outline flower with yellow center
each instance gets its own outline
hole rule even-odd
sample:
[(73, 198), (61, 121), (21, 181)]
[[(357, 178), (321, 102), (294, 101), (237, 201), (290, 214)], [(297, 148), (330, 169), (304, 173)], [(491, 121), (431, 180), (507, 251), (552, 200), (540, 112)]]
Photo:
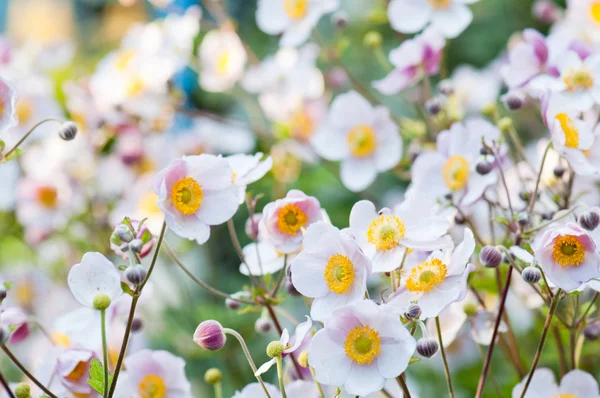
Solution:
[(592, 19), (596, 23), (600, 24), (600, 1), (596, 1), (591, 4), (589, 11)]
[(75, 381), (79, 380), (83, 375), (87, 373), (87, 363), (82, 361), (80, 361), (66, 377), (68, 380)]
[(291, 118), (289, 124), (290, 126), (291, 136), (296, 139), (303, 141), (309, 141), (314, 132), (314, 122), (308, 113), (303, 110), (301, 110), (294, 113)]
[(559, 122), (562, 130), (565, 136), (565, 146), (572, 148), (577, 148), (579, 145), (579, 132), (574, 123), (572, 119), (565, 113), (558, 113), (555, 117)]
[(565, 394), (558, 394), (553, 396), (552, 398), (578, 398), (580, 397), (572, 394), (567, 393)]
[(338, 294), (346, 294), (350, 292), (355, 276), (354, 265), (349, 258), (341, 254), (338, 253), (330, 257), (324, 270), (324, 277), (330, 291), (332, 291)]
[(118, 70), (123, 71), (126, 69), (132, 60), (135, 54), (135, 50), (125, 50), (120, 53), (117, 57), (115, 64), (115, 66)]
[(171, 199), (174, 206), (179, 212), (185, 215), (189, 215), (193, 214), (201, 207), (203, 196), (203, 192), (199, 183), (193, 177), (185, 177), (176, 182), (171, 189)]
[(308, 6), (309, 0), (284, 0), (284, 10), (289, 17), (293, 20), (297, 20), (301, 19), (306, 16), (308, 10)]
[(375, 132), (371, 127), (364, 125), (358, 125), (350, 130), (348, 134), (347, 139), (350, 151), (355, 157), (366, 157), (374, 153), (376, 149), (377, 143)]
[(38, 188), (36, 193), (38, 202), (44, 207), (48, 209), (53, 209), (57, 207), (58, 201), (58, 194), (57, 190), (53, 187), (47, 186), (43, 186)]
[(434, 258), (420, 264), (412, 269), (411, 273), (406, 282), (406, 288), (412, 292), (428, 292), (443, 281), (447, 274), (447, 267), (442, 261), (436, 258)]
[(217, 55), (215, 61), (215, 69), (217, 73), (218, 76), (223, 76), (227, 73), (229, 64), (230, 64), (231, 59), (231, 55), (227, 49), (222, 49)]
[(591, 88), (594, 84), (594, 79), (592, 75), (589, 71), (585, 69), (575, 70), (570, 69), (565, 75), (563, 79), (568, 91), (573, 91), (586, 90)]
[(445, 183), (451, 191), (461, 190), (467, 183), (470, 174), (469, 163), (463, 156), (454, 155), (447, 160), (442, 170), (442, 176)]
[(129, 96), (136, 96), (140, 95), (143, 91), (145, 87), (145, 85), (143, 81), (140, 77), (133, 77), (129, 82), (127, 85), (126, 90), (126, 94)]
[(160, 376), (154, 375), (146, 375), (140, 382), (138, 386), (138, 392), (140, 398), (167, 398), (167, 390), (166, 385), (164, 381)]
[(346, 356), (355, 363), (360, 365), (369, 364), (380, 354), (381, 339), (378, 332), (366, 325), (362, 325), (352, 328), (346, 337), (344, 345)]
[(307, 221), (307, 217), (305, 212), (297, 205), (289, 203), (282, 208), (279, 212), (277, 218), (277, 224), (280, 231), (285, 234), (290, 235), (296, 235), (299, 230), (306, 225)]
[(584, 261), (585, 251), (583, 243), (579, 240), (577, 236), (571, 235), (564, 235), (556, 238), (553, 247), (552, 256), (555, 262), (559, 264), (563, 267), (569, 267), (567, 266), (577, 267)]
[(51, 336), (51, 339), (54, 344), (55, 345), (60, 347), (69, 348), (71, 345), (70, 339), (68, 335), (64, 333), (58, 332), (53, 332)]
[(384, 251), (390, 250), (398, 246), (399, 240), (403, 238), (406, 232), (404, 223), (397, 216), (387, 215), (380, 215), (372, 221), (367, 230), (367, 237), (369, 242), (375, 245), (377, 250)]
[(433, 9), (444, 9), (449, 7), (452, 1), (453, 0), (428, 0), (429, 3)]
[[(19, 123), (23, 124), (28, 122), (31, 118), (33, 113), (33, 106), (31, 102), (26, 99), (20, 99), (16, 105), (15, 112), (18, 118)], [(0, 112), (1, 115), (1, 109)]]

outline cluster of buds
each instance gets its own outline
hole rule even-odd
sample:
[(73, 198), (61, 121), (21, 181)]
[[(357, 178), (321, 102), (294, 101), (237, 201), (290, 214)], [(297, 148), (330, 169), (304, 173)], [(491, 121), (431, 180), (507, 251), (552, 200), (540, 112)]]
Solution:
[(129, 266), (125, 269), (124, 274), (126, 280), (134, 286), (140, 285), (145, 279), (147, 273), (145, 269), (136, 259), (145, 257), (151, 252), (153, 245), (153, 237), (149, 229), (145, 226), (143, 221), (140, 222), (126, 218), (115, 228), (110, 238), (111, 246), (116, 253), (129, 260)]

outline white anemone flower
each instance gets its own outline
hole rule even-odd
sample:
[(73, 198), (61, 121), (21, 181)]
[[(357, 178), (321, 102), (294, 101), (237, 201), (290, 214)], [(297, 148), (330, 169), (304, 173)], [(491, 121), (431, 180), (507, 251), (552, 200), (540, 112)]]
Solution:
[[(551, 369), (545, 368), (538, 368), (534, 373), (524, 398), (553, 397), (578, 398), (576, 397), (587, 398), (599, 398), (600, 396), (598, 383), (593, 376), (588, 373), (581, 370), (573, 370), (563, 376), (559, 385), (556, 384), (555, 377)], [(524, 380), (515, 386), (512, 392), (512, 398), (520, 398), (526, 381)]]
[(246, 52), (242, 43), (235, 31), (223, 29), (225, 30), (214, 30), (207, 33), (199, 47), (199, 56), (201, 69), (199, 79), (201, 87), (205, 90), (213, 92), (222, 92), (230, 89), (242, 78), (247, 60)]
[(68, 284), (71, 291), (76, 300), (81, 304), (90, 308), (94, 308), (94, 300), (98, 295), (103, 294), (107, 296), (112, 303), (122, 294), (121, 281), (121, 277), (119, 272), (113, 263), (100, 253), (96, 252), (87, 252), (82, 258), (81, 263), (73, 265), (68, 275)]

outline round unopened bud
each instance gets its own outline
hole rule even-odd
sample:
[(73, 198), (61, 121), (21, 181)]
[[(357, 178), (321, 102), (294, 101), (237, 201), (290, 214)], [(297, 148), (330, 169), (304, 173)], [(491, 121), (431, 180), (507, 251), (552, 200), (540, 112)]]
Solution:
[(497, 110), (496, 104), (495, 102), (491, 102), (489, 103), (488, 103), (482, 107), (481, 112), (486, 116), (490, 118), (494, 116), (496, 114)]
[(193, 338), (194, 342), (203, 348), (210, 351), (215, 351), (220, 349), (226, 344), (226, 337), (222, 325), (218, 321), (212, 320), (208, 320), (200, 323), (196, 329)]
[(542, 219), (545, 220), (552, 220), (553, 216), (554, 216), (554, 212), (545, 212), (541, 214)]
[(219, 369), (215, 368), (211, 368), (206, 371), (204, 375), (204, 379), (207, 384), (215, 384), (220, 382), (222, 378), (222, 373)]
[(419, 318), (422, 312), (420, 307), (416, 304), (410, 304), (405, 314), (405, 317), (409, 320), (411, 320)]
[(142, 249), (143, 249), (144, 243), (141, 239), (133, 239), (129, 244), (130, 249), (135, 253), (141, 253)]
[(592, 231), (596, 229), (600, 223), (600, 216), (597, 212), (593, 211), (587, 211), (579, 216), (578, 221), (581, 226), (588, 231)]
[(4, 345), (8, 340), (10, 337), (11, 333), (8, 327), (9, 326), (3, 325), (5, 324), (0, 324), (0, 345)]
[(457, 225), (461, 225), (465, 223), (465, 218), (462, 214), (458, 213), (457, 213), (454, 218), (454, 220)]
[(115, 235), (123, 242), (127, 242), (125, 243), (131, 242), (134, 238), (133, 232), (131, 230), (128, 226), (124, 224), (119, 224), (115, 229), (113, 233)]
[(111, 303), (111, 299), (107, 294), (103, 293), (99, 293), (94, 296), (93, 301), (93, 307), (98, 310), (104, 310), (109, 307)]
[(523, 93), (519, 91), (511, 91), (501, 97), (501, 101), (502, 101), (506, 109), (510, 111), (514, 111), (520, 109), (523, 105), (525, 101), (525, 97)]
[(299, 296), (301, 295), (296, 289), (292, 282), (288, 282), (290, 281), (286, 282), (286, 291), (292, 296)]
[(551, 24), (561, 18), (562, 11), (560, 9), (553, 1), (549, 0), (538, 0), (533, 4), (532, 11), (533, 16), (541, 22), (548, 24)]
[(143, 328), (143, 321), (139, 318), (134, 318), (132, 321), (131, 331), (135, 333), (141, 331)]
[(496, 246), (487, 245), (480, 250), (479, 257), (480, 263), (487, 268), (494, 268), (498, 267), (501, 263), (503, 257), (501, 252)]
[(279, 357), (282, 355), (285, 348), (283, 344), (279, 341), (272, 341), (272, 342), (268, 344), (266, 351), (267, 354), (270, 358)]
[(264, 335), (270, 332), (272, 328), (272, 324), (270, 320), (266, 318), (260, 318), (256, 319), (255, 326), (255, 331), (260, 334)]
[(488, 147), (484, 146), (482, 146), (479, 151), (481, 155), (485, 156), (486, 155), (491, 155), (492, 153), (492, 152)]
[(363, 45), (368, 48), (374, 49), (380, 47), (383, 39), (380, 33), (375, 31), (368, 31), (363, 38)]
[(432, 357), (439, 349), (439, 344), (434, 339), (428, 338), (422, 338), (417, 341), (416, 351), (422, 356), (428, 358)]
[(513, 122), (511, 118), (507, 117), (502, 117), (498, 122), (498, 127), (500, 131), (505, 133), (510, 131), (513, 125)]
[(139, 285), (145, 280), (147, 273), (144, 267), (140, 264), (136, 264), (128, 267), (123, 274), (128, 282), (135, 286)]
[(442, 103), (440, 99), (436, 97), (435, 97), (428, 99), (425, 103), (425, 109), (428, 114), (433, 115), (437, 115), (442, 109)]
[(59, 133), (60, 138), (66, 141), (68, 141), (72, 140), (76, 137), (78, 130), (78, 128), (76, 124), (70, 121), (68, 121), (64, 123), (60, 126)]
[(298, 364), (303, 367), (306, 368), (309, 366), (308, 357), (309, 359), (309, 352), (307, 351), (302, 351), (298, 356)]
[(20, 383), (16, 386), (14, 391), (15, 395), (16, 398), (31, 398), (31, 391), (30, 387), (27, 383), (21, 382), (23, 383)]
[(517, 215), (517, 223), (521, 226), (523, 227), (529, 224), (529, 215), (526, 213), (528, 212), (522, 212)]
[(478, 174), (482, 175), (486, 175), (490, 173), (491, 172), (493, 168), (493, 164), (492, 163), (485, 160), (481, 160), (483, 161), (478, 162), (476, 166), (476, 170)]
[(536, 283), (541, 279), (542, 275), (541, 271), (536, 267), (534, 266), (528, 266), (523, 269), (522, 273), (522, 277), (524, 281), (531, 284), (535, 284)]
[(557, 165), (553, 170), (553, 175), (554, 173), (555, 177), (560, 178), (563, 176), (566, 170), (562, 165)]
[(225, 300), (225, 304), (227, 308), (234, 310), (236, 310), (240, 308), (241, 307), (241, 303), (238, 301), (230, 298), (226, 298)]
[(476, 304), (471, 302), (472, 303), (467, 303), (463, 306), (463, 310), (466, 315), (469, 316), (475, 315), (477, 312), (477, 306)]
[(600, 321), (596, 321), (589, 323), (585, 329), (584, 328), (583, 333), (586, 339), (591, 340), (597, 340), (600, 336)]
[(448, 79), (444, 80), (443, 80), (438, 83), (438, 91), (442, 94), (446, 96), (451, 96), (454, 92), (454, 85), (452, 81)]
[(129, 251), (129, 243), (123, 243), (123, 244), (119, 246), (119, 250), (120, 250), (125, 253)]

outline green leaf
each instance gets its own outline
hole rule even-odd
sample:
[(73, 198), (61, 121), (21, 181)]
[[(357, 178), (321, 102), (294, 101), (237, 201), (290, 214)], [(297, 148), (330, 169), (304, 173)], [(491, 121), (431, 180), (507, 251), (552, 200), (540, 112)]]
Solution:
[(121, 287), (123, 292), (133, 297), (134, 293), (131, 289), (126, 283), (122, 282), (121, 283)]
[(118, 268), (120, 271), (123, 271), (127, 269), (127, 266), (125, 265), (119, 265)]
[[(92, 359), (89, 371), (89, 378), (87, 381), (90, 386), (98, 393), (103, 396), (104, 392), (104, 368), (102, 364), (97, 358)], [(108, 379), (109, 386), (112, 382), (112, 376), (109, 372)]]
[(409, 361), (409, 365), (417, 362), (421, 361), (421, 358), (417, 357), (411, 357)]
[(10, 155), (6, 156), (6, 161), (12, 160), (13, 159), (21, 155), (22, 151), (21, 148), (18, 148), (14, 150)]
[(3, 283), (5, 290), (9, 290), (13, 285), (14, 284), (10, 281), (6, 281)]

